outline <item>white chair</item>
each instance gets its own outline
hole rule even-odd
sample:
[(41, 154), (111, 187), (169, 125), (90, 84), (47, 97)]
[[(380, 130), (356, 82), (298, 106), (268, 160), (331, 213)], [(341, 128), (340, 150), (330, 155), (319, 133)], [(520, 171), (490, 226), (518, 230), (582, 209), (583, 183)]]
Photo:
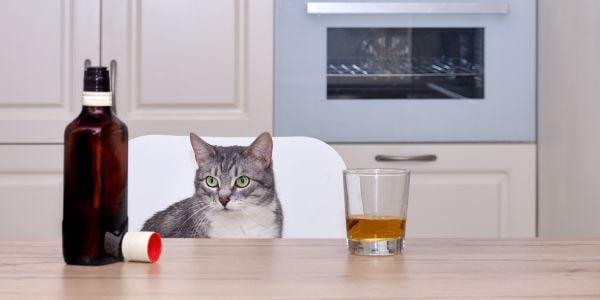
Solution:
[[(305, 137), (274, 137), (273, 142), (273, 165), (277, 192), (282, 205), (284, 216), (283, 238), (345, 238), (345, 223), (343, 193), (343, 180), (342, 171), (345, 167), (343, 160), (335, 150), (321, 140)], [(130, 230), (140, 230), (144, 222), (156, 212), (165, 208), (175, 202), (192, 196), (194, 192), (193, 180), (197, 166), (190, 142), (189, 136), (176, 136), (150, 135), (135, 138), (129, 141), (128, 213)], [(235, 145), (248, 146), (255, 137), (201, 137), (207, 142), (214, 145), (227, 146)]]

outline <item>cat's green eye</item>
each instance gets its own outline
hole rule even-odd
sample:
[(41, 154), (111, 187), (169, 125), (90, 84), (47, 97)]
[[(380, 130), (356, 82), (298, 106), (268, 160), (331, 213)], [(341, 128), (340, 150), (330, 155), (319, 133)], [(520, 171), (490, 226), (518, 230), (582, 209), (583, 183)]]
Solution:
[(243, 188), (248, 186), (250, 182), (250, 178), (246, 176), (239, 176), (235, 181), (235, 186), (239, 188)]
[(212, 188), (218, 186), (218, 181), (215, 177), (211, 176), (206, 176), (205, 179), (206, 185)]

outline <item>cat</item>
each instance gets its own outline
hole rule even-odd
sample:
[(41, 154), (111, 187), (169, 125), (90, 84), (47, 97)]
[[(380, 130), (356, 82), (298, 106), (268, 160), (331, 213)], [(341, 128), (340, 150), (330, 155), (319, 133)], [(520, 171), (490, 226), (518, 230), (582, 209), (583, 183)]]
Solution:
[(281, 204), (277, 196), (272, 165), (272, 154), (273, 142), (269, 133), (263, 132), (248, 147), (238, 146), (212, 146), (193, 133), (189, 134), (198, 167), (195, 176), (195, 193), (189, 198), (179, 201), (156, 213), (144, 223), (142, 231), (156, 231), (164, 237), (213, 238), (278, 238), (282, 236), (283, 216)]

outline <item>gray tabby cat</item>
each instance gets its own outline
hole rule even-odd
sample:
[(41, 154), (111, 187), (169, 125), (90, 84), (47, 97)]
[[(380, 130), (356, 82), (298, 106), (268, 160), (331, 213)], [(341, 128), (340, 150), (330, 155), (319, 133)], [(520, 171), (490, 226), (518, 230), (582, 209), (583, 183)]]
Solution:
[(163, 237), (226, 238), (270, 238), (281, 237), (283, 218), (281, 205), (276, 194), (272, 162), (272, 140), (270, 134), (266, 132), (258, 136), (249, 147), (235, 146), (223, 147), (210, 145), (193, 133), (189, 133), (198, 166), (195, 177), (195, 192), (193, 196), (173, 204), (164, 210), (158, 212), (145, 222), (142, 230), (159, 232)]

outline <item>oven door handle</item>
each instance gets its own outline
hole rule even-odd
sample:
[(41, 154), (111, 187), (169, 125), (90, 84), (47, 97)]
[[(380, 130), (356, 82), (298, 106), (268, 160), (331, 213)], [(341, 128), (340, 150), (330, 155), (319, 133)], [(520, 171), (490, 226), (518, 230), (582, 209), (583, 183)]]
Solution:
[(509, 10), (509, 5), (505, 2), (489, 2), (485, 3), (473, 2), (436, 2), (432, 3), (422, 2), (404, 2), (400, 3), (396, 2), (307, 2), (307, 14), (507, 14)]
[(437, 156), (433, 154), (427, 154), (425, 155), (406, 156), (386, 155), (377, 155), (375, 156), (375, 160), (381, 162), (407, 161), (415, 161), (432, 162), (437, 160)]

